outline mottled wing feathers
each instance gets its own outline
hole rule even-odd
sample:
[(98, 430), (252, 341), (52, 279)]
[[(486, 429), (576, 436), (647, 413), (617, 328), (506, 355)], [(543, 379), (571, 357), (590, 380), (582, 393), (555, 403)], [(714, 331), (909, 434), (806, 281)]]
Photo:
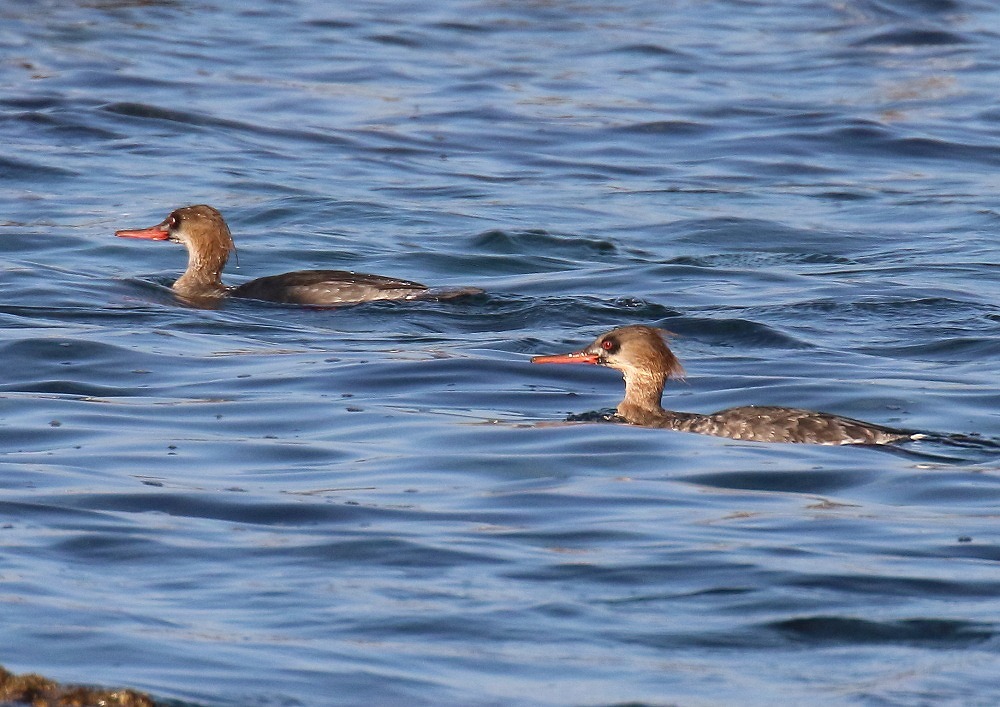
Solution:
[(427, 287), (419, 283), (384, 276), (335, 270), (306, 270), (259, 278), (231, 289), (231, 296), (292, 304), (345, 304), (371, 300), (385, 300), (404, 299), (426, 291)]

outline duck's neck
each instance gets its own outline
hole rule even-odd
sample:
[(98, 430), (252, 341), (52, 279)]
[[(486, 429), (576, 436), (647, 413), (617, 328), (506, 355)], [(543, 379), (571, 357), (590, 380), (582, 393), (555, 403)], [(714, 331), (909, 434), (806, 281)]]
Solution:
[(647, 424), (663, 418), (668, 415), (661, 405), (661, 399), (664, 386), (668, 376), (661, 372), (646, 372), (628, 371), (624, 373), (625, 385), (625, 397), (617, 407), (617, 411), (620, 416), (635, 424)]
[(222, 284), (221, 274), (228, 258), (228, 249), (217, 249), (212, 252), (197, 252), (194, 248), (189, 248), (189, 259), (186, 271), (173, 285), (173, 289), (182, 296), (189, 297), (222, 296), (227, 288)]

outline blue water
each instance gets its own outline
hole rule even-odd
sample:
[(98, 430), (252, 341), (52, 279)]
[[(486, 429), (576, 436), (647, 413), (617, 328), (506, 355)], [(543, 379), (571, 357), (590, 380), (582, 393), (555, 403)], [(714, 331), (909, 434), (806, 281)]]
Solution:
[[(530, 366), (530, 355), (566, 351), (617, 325), (642, 322), (669, 328), (688, 377), (669, 386), (667, 403), (697, 412), (753, 403), (803, 406), (908, 428), (1000, 439), (1000, 208), (1000, 9), (987, 1), (729, 2), (354, 2), (7, 0), (0, 8), (0, 234), (4, 252), (0, 322), (0, 665), (66, 681), (138, 688), (170, 704), (217, 705), (986, 704), (1000, 701), (1000, 457), (986, 445), (911, 444), (905, 451), (756, 444), (610, 424), (562, 424), (566, 416), (615, 406), (621, 377), (598, 367)], [(114, 239), (114, 229), (152, 225), (188, 203), (211, 203), (227, 216), (240, 250), (227, 282), (303, 268), (352, 268), (444, 286), (480, 286), (487, 294), (455, 302), (384, 303), (327, 311), (236, 301), (211, 311), (181, 305), (168, 288), (187, 262), (179, 245)]]

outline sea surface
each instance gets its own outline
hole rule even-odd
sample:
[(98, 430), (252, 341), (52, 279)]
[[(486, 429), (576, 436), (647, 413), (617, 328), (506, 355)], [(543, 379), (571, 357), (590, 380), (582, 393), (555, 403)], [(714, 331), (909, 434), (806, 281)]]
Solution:
[[(427, 705), (993, 705), (1000, 701), (1000, 161), (1000, 5), (982, 0), (607, 0), (437, 0), (433, 1), (3, 0), (0, 24), (0, 665), (66, 682), (142, 689), (164, 704), (200, 706)], [(602, 422), (566, 422), (567, 416), (613, 408), (622, 394), (620, 374), (593, 366), (531, 366), (530, 356), (574, 350), (614, 326), (639, 323), (667, 328), (688, 375), (667, 388), (666, 405), (701, 413), (744, 404), (796, 405), (944, 435), (894, 449), (759, 444)], [(227, 217), (240, 250), (224, 274), (229, 283), (296, 269), (337, 268), (392, 275), (441, 287), (481, 286), (486, 293), (462, 299), (319, 309), (234, 300), (214, 310), (185, 306), (169, 288), (187, 262), (181, 245), (114, 238), (114, 230), (158, 224), (176, 206), (211, 203)]]

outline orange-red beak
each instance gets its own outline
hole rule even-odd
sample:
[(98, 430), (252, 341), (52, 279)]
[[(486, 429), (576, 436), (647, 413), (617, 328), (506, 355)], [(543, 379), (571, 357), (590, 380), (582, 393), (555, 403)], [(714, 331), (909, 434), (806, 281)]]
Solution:
[(119, 230), (114, 233), (117, 237), (152, 240), (167, 240), (170, 234), (160, 224), (149, 228), (136, 230)]
[(536, 356), (531, 359), (532, 363), (574, 364), (598, 364), (600, 360), (600, 356), (596, 354), (592, 354), (585, 351), (577, 351), (563, 354)]

